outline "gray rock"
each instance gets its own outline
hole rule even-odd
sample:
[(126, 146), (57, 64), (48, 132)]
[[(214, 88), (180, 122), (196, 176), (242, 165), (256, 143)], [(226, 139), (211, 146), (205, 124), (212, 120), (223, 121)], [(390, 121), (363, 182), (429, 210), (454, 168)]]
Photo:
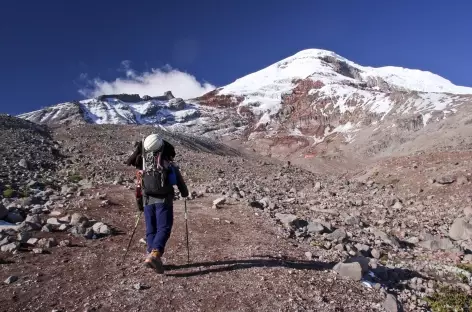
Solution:
[(440, 184), (444, 185), (447, 184), (451, 184), (455, 182), (455, 178), (451, 176), (443, 176), (437, 179), (436, 180), (437, 183)]
[(70, 226), (66, 224), (61, 224), (58, 228), (59, 231), (67, 231)]
[(433, 250), (451, 250), (455, 248), (455, 247), (450, 239), (446, 238), (434, 238), (436, 239), (424, 241), (419, 244), (422, 247), (426, 249)]
[(70, 222), (71, 225), (78, 225), (84, 222), (86, 222), (89, 220), (85, 216), (79, 213), (76, 213), (72, 214)]
[(376, 249), (372, 249), (371, 252), (372, 257), (376, 258), (374, 259), (378, 259), (382, 256), (381, 255), (380, 251)]
[(221, 197), (216, 199), (213, 201), (213, 209), (217, 209), (221, 208), (221, 204), (222, 205), (226, 202), (226, 198), (225, 197)]
[(27, 222), (39, 224), (41, 225), (42, 223), (41, 217), (39, 215), (35, 214), (33, 215), (28, 215), (25, 220)]
[(304, 220), (303, 220), (292, 214), (276, 213), (275, 216), (287, 229), (296, 229), (304, 227), (308, 225), (308, 223)]
[(320, 191), (322, 187), (320, 182), (316, 182), (314, 188), (315, 191)]
[(55, 238), (41, 238), (37, 243), (37, 244), (39, 247), (48, 248), (56, 247), (58, 244)]
[(54, 230), (54, 226), (50, 224), (46, 224), (41, 228), (41, 232), (52, 232)]
[(359, 218), (358, 218), (354, 216), (347, 216), (344, 221), (346, 225), (356, 225), (360, 223), (360, 222)]
[(57, 225), (57, 226), (61, 224), (58, 220), (57, 218), (50, 218), (48, 219), (47, 219), (46, 223), (52, 225)]
[(449, 237), (453, 239), (454, 240), (465, 240), (472, 239), (472, 225), (462, 218), (457, 218), (451, 226), (449, 232)]
[(19, 223), (24, 221), (24, 219), (19, 213), (15, 212), (9, 212), (6, 218), (5, 219), (6, 221), (14, 224)]
[(18, 277), (16, 276), (10, 276), (3, 282), (6, 284), (10, 284), (15, 283), (18, 279)]
[(30, 238), (29, 240), (28, 238), (27, 244), (32, 245), (34, 245), (40, 240), (36, 238)]
[(71, 246), (71, 242), (68, 240), (62, 240), (61, 242), (60, 240), (59, 246), (62, 247), (67, 247)]
[(368, 262), (369, 264), (368, 259), (361, 257), (356, 257), (348, 259), (344, 262), (341, 262), (335, 265), (333, 269), (342, 276), (358, 281), (360, 281), (365, 273), (369, 270)]
[(175, 98), (168, 101), (168, 107), (173, 110), (180, 110), (184, 109), (186, 104), (184, 100), (181, 98)]
[(41, 248), (33, 248), (32, 251), (34, 254), (43, 254), (44, 252), (45, 251)]
[(33, 235), (29, 232), (21, 232), (17, 234), (17, 240), (22, 243), (26, 243), (32, 236)]
[(58, 219), (59, 222), (64, 223), (70, 223), (70, 216), (65, 216), (63, 217)]
[(387, 312), (397, 312), (401, 311), (399, 304), (395, 296), (391, 294), (387, 294), (386, 298), (384, 302), (383, 307)]
[(340, 229), (337, 229), (333, 232), (327, 235), (326, 236), (327, 239), (331, 241), (342, 241), (347, 238), (347, 234), (344, 229), (338, 228)]
[(104, 235), (110, 235), (111, 233), (111, 229), (105, 224), (101, 222), (96, 222), (92, 227), (93, 231), (95, 234)]
[(401, 209), (403, 208), (403, 204), (399, 201), (396, 201), (394, 205), (391, 207), (394, 209)]
[(311, 234), (317, 233), (320, 234), (326, 231), (326, 229), (321, 223), (317, 222), (309, 222), (307, 226), (307, 232)]
[(0, 220), (2, 220), (6, 218), (8, 214), (8, 210), (6, 208), (3, 204), (0, 204)]
[(1, 251), (4, 252), (13, 252), (17, 250), (18, 250), (20, 244), (17, 242), (11, 242), (11, 243), (1, 246)]
[(23, 168), (28, 169), (30, 168), (30, 166), (29, 162), (25, 159), (21, 159), (18, 164), (19, 166)]
[(392, 246), (392, 247), (396, 247), (398, 248), (401, 246), (399, 241), (395, 236), (391, 235), (388, 234), (382, 231), (376, 230), (375, 229), (374, 234), (375, 236), (381, 239), (382, 239), (383, 242)]
[(313, 260), (313, 254), (310, 252), (305, 252), (305, 255), (308, 261), (309, 259), (309, 261)]
[(0, 240), (0, 247), (6, 245), (10, 243), (10, 240), (8, 236), (3, 238)]

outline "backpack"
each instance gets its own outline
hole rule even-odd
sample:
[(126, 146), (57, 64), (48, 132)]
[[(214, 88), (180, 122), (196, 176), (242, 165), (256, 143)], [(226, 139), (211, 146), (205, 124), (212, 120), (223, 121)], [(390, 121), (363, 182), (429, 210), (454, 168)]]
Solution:
[(177, 184), (176, 173), (171, 161), (175, 155), (175, 151), (172, 145), (164, 140), (164, 147), (160, 151), (148, 153), (144, 152), (143, 159), (143, 165), (141, 179), (142, 179), (141, 183), (143, 195), (158, 198), (165, 198), (174, 191), (173, 186)]

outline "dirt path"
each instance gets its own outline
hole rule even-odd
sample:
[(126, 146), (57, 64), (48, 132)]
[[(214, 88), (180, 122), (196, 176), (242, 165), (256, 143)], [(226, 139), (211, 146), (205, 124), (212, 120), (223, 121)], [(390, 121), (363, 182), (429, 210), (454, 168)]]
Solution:
[(333, 264), (306, 260), (304, 248), (299, 247), (289, 240), (278, 238), (276, 229), (262, 217), (256, 216), (250, 208), (228, 205), (218, 211), (211, 208), (211, 198), (188, 201), (191, 256), (191, 264), (186, 264), (185, 227), (182, 201), (176, 202), (174, 227), (165, 257), (166, 275), (158, 275), (142, 266), (145, 248), (138, 241), (144, 234), (144, 224), (142, 218), (130, 251), (124, 265), (120, 267), (119, 262), (135, 221), (135, 211), (132, 192), (119, 186), (114, 186), (106, 190), (113, 205), (103, 209), (91, 203), (85, 213), (97, 219), (102, 218), (122, 233), (104, 239), (87, 241), (81, 238), (69, 237), (76, 246), (52, 248), (50, 254), (21, 253), (7, 256), (8, 264), (2, 264), (0, 276), (3, 282), (9, 275), (17, 275), (20, 279), (12, 285), (0, 284), (0, 311), (138, 311), (380, 311), (381, 295), (364, 287), (360, 283), (340, 279), (330, 269)]

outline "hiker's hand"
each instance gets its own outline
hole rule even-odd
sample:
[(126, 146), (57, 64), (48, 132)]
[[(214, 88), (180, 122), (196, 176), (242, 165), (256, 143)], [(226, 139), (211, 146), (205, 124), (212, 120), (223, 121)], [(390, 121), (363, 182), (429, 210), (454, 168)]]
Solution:
[(143, 203), (143, 199), (141, 196), (140, 198), (136, 198), (136, 200), (138, 211), (142, 211), (144, 210)]

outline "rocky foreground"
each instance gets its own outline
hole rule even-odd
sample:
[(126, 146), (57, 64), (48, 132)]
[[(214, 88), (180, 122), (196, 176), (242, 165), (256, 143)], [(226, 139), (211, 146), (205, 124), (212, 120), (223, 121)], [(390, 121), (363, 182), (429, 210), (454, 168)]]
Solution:
[[(472, 209), (470, 152), (448, 152), (385, 159), (342, 175), (316, 173), (242, 150), (235, 150), (224, 145), (180, 134), (176, 135), (151, 127), (85, 125), (47, 129), (12, 117), (2, 116), (0, 126), (3, 162), (1, 169), (0, 237), (3, 284), (0, 299), (10, 311), (146, 311), (152, 308), (159, 310), (244, 311), (402, 311), (467, 311), (471, 304), (472, 240)], [(128, 260), (120, 266), (121, 257), (135, 221), (135, 209), (133, 201), (134, 170), (122, 164), (133, 148), (133, 142), (154, 131), (158, 131), (176, 146), (179, 163), (192, 193), (188, 206), (195, 210), (191, 223), (192, 253), (199, 263), (182, 267), (186, 257), (182, 224), (177, 224), (166, 257), (169, 276), (158, 278), (142, 268), (140, 263), (144, 250), (137, 242), (145, 233), (141, 222)], [(163, 294), (156, 308), (149, 296), (157, 292)], [(177, 194), (176, 211), (183, 206)], [(185, 279), (177, 279), (173, 274), (185, 274)], [(200, 273), (206, 265), (211, 272)]]

